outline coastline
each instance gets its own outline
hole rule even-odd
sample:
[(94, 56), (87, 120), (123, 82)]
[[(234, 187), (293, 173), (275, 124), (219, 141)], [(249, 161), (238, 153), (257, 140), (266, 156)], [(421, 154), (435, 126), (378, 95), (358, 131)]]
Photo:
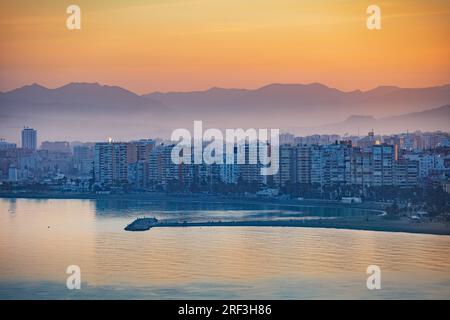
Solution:
[(391, 232), (400, 232), (437, 235), (450, 235), (450, 224), (445, 223), (424, 221), (414, 222), (407, 218), (402, 218), (394, 220), (388, 219), (381, 216), (387, 203), (371, 202), (366, 202), (359, 204), (345, 204), (338, 201), (334, 201), (315, 199), (304, 199), (306, 200), (243, 197), (235, 197), (199, 194), (181, 194), (147, 193), (107, 194), (79, 193), (33, 192), (25, 193), (0, 193), (0, 198), (9, 199), (34, 199), (38, 200), (55, 199), (100, 200), (140, 201), (163, 202), (194, 203), (219, 204), (251, 204), (283, 206), (297, 208), (308, 207), (356, 209), (371, 212), (369, 219), (367, 215), (351, 217), (341, 217), (333, 219), (298, 220), (265, 220), (243, 221), (233, 221), (177, 222), (169, 222), (159, 223), (154, 227), (219, 227), (223, 226), (250, 227), (254, 226), (273, 227), (294, 227), (323, 228)]
[(379, 202), (365, 202), (357, 204), (348, 204), (333, 200), (313, 199), (306, 199), (302, 200), (292, 199), (285, 199), (257, 197), (229, 196), (218, 195), (200, 194), (156, 193), (135, 193), (113, 194), (77, 193), (46, 192), (2, 193), (0, 192), (0, 198), (11, 199), (52, 199), (97, 200), (116, 200), (139, 201), (160, 201), (200, 203), (216, 204), (226, 203), (241, 204), (257, 204), (278, 205), (298, 207), (344, 208), (357, 209), (383, 213), (385, 206), (390, 204)]

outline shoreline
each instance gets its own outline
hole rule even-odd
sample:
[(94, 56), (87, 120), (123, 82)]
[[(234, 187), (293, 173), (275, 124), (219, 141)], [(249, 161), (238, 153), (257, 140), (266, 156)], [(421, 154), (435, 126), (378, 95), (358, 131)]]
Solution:
[(194, 194), (180, 194), (154, 193), (99, 194), (87, 193), (70, 193), (48, 192), (28, 192), (24, 193), (0, 193), (0, 199), (33, 199), (40, 200), (53, 199), (96, 200), (113, 200), (136, 201), (161, 201), (198, 203), (213, 204), (240, 204), (271, 205), (299, 207), (343, 208), (365, 210), (380, 213), (384, 213), (384, 207), (390, 204), (386, 203), (369, 201), (357, 204), (347, 204), (336, 200), (310, 199), (299, 200), (295, 199), (286, 199), (255, 197), (243, 197), (216, 195)]
[(235, 197), (216, 195), (194, 194), (139, 193), (113, 194), (74, 193), (44, 192), (28, 192), (26, 193), (0, 193), (0, 198), (7, 199), (31, 199), (40, 200), (61, 199), (113, 201), (138, 201), (161, 202), (194, 203), (212, 205), (216, 204), (243, 205), (258, 205), (279, 206), (297, 208), (313, 207), (334, 209), (336, 208), (366, 211), (369, 215), (363, 214), (356, 217), (341, 217), (334, 219), (301, 220), (243, 221), (209, 222), (166, 222), (158, 227), (187, 227), (232, 226), (300, 227), (340, 229), (391, 232), (399, 232), (440, 235), (450, 235), (450, 224), (445, 223), (424, 221), (414, 222), (407, 218), (392, 220), (386, 219), (380, 216), (383, 212), (388, 203), (374, 202), (364, 202), (360, 204), (346, 204), (336, 201), (317, 199), (308, 199), (304, 200), (244, 197)]

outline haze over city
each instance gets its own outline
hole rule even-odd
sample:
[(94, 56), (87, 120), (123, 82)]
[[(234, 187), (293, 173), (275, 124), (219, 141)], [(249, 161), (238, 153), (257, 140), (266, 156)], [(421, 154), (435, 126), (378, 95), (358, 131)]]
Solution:
[(450, 131), (450, 85), (414, 89), (389, 86), (378, 87), (373, 90), (344, 92), (318, 83), (306, 84), (270, 84), (254, 90), (213, 88), (204, 91), (186, 92), (153, 93), (139, 95), (120, 87), (103, 85), (96, 83), (70, 83), (59, 88), (51, 89), (35, 84), (0, 94), (0, 114), (3, 124), (0, 130), (0, 137), (17, 142), (21, 128), (31, 126), (39, 129), (39, 140), (86, 141), (106, 141), (109, 136), (117, 141), (151, 137), (169, 138), (175, 128), (191, 128), (194, 120), (204, 120), (205, 127), (228, 128), (279, 128), (283, 132), (289, 132), (300, 135), (317, 134), (364, 135), (373, 129), (378, 133), (385, 134), (417, 131)]

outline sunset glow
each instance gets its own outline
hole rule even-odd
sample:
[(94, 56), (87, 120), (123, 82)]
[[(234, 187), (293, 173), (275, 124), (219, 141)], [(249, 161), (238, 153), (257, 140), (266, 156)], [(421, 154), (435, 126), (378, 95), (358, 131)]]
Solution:
[(20, 1), (1, 2), (0, 57), (0, 90), (4, 91), (35, 82), (51, 87), (56, 87), (72, 81), (96, 82), (119, 85), (139, 93), (155, 91), (206, 89), (213, 86), (254, 88), (272, 82), (295, 83), (320, 82), (343, 90), (368, 89), (383, 84), (411, 87), (426, 87), (450, 82), (450, 45), (447, 38), (450, 28), (450, 4), (447, 0), (378, 2), (382, 12), (382, 30), (372, 32), (366, 28), (366, 7), (373, 3), (357, 0), (340, 1), (322, 0), (311, 1), (285, 0), (239, 0), (217, 1), (208, 0), (106, 1), (77, 1), (82, 13), (82, 30), (66, 30), (66, 9), (73, 1)]

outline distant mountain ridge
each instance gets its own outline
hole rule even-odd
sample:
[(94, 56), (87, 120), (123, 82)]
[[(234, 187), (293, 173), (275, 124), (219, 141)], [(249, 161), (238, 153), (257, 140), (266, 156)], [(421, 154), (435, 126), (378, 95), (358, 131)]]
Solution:
[(428, 110), (396, 116), (381, 118), (377, 119), (371, 116), (361, 116), (353, 115), (341, 122), (333, 123), (321, 126), (306, 128), (304, 129), (310, 132), (325, 134), (337, 133), (342, 134), (351, 132), (354, 133), (359, 131), (363, 134), (372, 130), (379, 132), (385, 132), (390, 133), (412, 131), (419, 129), (423, 131), (435, 131), (437, 130), (450, 131), (450, 105), (446, 105)]
[[(406, 119), (392, 117), (419, 112), (450, 104), (450, 84), (425, 88), (403, 88), (392, 86), (382, 86), (366, 91), (342, 91), (319, 83), (303, 84), (286, 84), (274, 83), (255, 89), (229, 89), (214, 87), (204, 91), (153, 93), (141, 95), (117, 86), (109, 86), (96, 83), (70, 83), (61, 87), (52, 89), (36, 84), (26, 86), (0, 94), (0, 118), (2, 122), (0, 129), (0, 136), (8, 139), (12, 136), (17, 138), (17, 133), (7, 129), (22, 127), (26, 125), (37, 127), (40, 131), (40, 136), (50, 139), (103, 139), (109, 135), (118, 139), (128, 139), (155, 136), (169, 136), (175, 128), (191, 128), (193, 120), (203, 120), (205, 126), (219, 128), (277, 128), (299, 134), (309, 133), (313, 130), (329, 130), (344, 126), (353, 132), (366, 126), (376, 125), (382, 130), (394, 131), (403, 130)], [(448, 114), (444, 112), (439, 120), (434, 116), (425, 121), (408, 120), (411, 125), (410, 130), (429, 128), (450, 131)], [(428, 117), (428, 114), (420, 114), (415, 117)], [(388, 126), (380, 126), (384, 122), (393, 124)], [(348, 119), (352, 115), (359, 115)]]
[[(368, 91), (362, 91), (358, 90), (346, 92), (317, 83), (309, 84), (270, 84), (254, 90), (238, 89), (225, 89), (217, 88), (204, 91), (187, 92), (150, 93), (142, 96), (155, 99), (176, 109), (189, 109), (193, 111), (206, 110), (215, 107), (225, 107), (231, 111), (237, 110), (241, 111), (248, 110), (252, 111), (256, 109), (264, 112), (273, 110), (302, 111), (310, 115), (320, 112), (324, 113), (329, 112), (334, 116), (343, 116), (339, 112), (356, 113), (362, 109), (366, 115), (385, 116), (425, 110), (425, 109), (450, 103), (450, 85), (446, 85), (424, 88), (402, 88), (391, 86), (381, 86)], [(323, 118), (326, 114), (322, 114), (319, 118)], [(312, 106), (316, 110), (309, 110)]]
[(32, 112), (39, 108), (40, 112), (44, 112), (48, 109), (52, 112), (79, 112), (83, 111), (94, 112), (114, 112), (127, 111), (127, 108), (131, 108), (135, 111), (162, 111), (166, 108), (162, 103), (153, 99), (142, 97), (132, 92), (117, 86), (113, 86), (101, 85), (97, 83), (70, 83), (58, 88), (50, 89), (37, 84), (28, 85), (11, 91), (0, 94), (0, 112), (11, 111), (6, 108), (13, 107), (15, 112)]

